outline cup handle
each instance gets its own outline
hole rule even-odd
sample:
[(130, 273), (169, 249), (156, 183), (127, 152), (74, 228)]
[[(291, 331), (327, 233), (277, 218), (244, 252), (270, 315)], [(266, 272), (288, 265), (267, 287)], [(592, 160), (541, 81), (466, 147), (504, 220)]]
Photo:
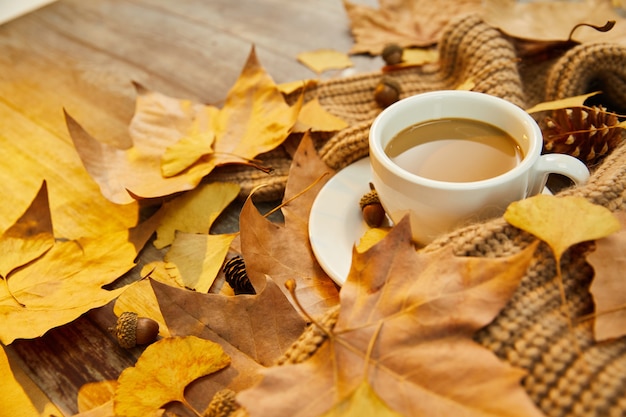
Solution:
[(571, 179), (577, 185), (585, 183), (588, 179), (590, 175), (589, 171), (586, 165), (576, 158), (569, 155), (554, 153), (550, 154), (541, 155), (539, 159), (533, 168), (534, 174), (533, 179), (530, 185), (528, 196), (539, 194), (543, 189), (547, 181), (548, 175), (553, 173), (563, 175)]

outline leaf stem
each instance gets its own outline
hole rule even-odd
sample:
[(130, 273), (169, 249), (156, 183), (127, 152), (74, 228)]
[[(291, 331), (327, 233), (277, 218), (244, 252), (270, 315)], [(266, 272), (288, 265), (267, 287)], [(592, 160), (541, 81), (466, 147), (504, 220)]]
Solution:
[(293, 299), (295, 304), (302, 313), (309, 321), (320, 329), (329, 339), (333, 339), (334, 337), (333, 333), (311, 316), (302, 305), (299, 300), (295, 291), (297, 286), (296, 282), (293, 278), (286, 281), (284, 285), (286, 287)]
[(203, 414), (198, 411), (184, 398), (180, 399), (181, 404), (187, 408), (192, 412), (198, 417), (203, 417)]
[(312, 183), (298, 193), (287, 200), (282, 202), (281, 204), (267, 212), (263, 217), (267, 218), (272, 214), (284, 207), (310, 190), (316, 185), (325, 177), (330, 174), (327, 172), (325, 172)]

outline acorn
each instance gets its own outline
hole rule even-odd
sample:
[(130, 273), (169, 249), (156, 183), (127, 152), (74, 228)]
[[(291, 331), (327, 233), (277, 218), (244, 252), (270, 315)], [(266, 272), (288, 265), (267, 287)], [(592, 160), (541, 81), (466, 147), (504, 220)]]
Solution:
[(374, 93), (374, 98), (376, 102), (380, 107), (385, 108), (389, 106), (399, 100), (400, 96), (401, 90), (400, 84), (395, 80), (387, 76), (383, 76), (375, 88)]
[(155, 320), (145, 317), (139, 317), (137, 313), (131, 312), (123, 312), (118, 318), (115, 326), (109, 329), (116, 338), (121, 347), (130, 349), (138, 345), (150, 344), (156, 340), (159, 332), (159, 325)]
[(370, 182), (370, 187), (371, 191), (362, 196), (359, 203), (362, 213), (363, 218), (368, 226), (374, 228), (381, 226), (386, 216), (385, 212), (381, 204), (377, 193)]
[(235, 398), (236, 393), (228, 388), (224, 388), (216, 393), (203, 415), (203, 417), (226, 417), (230, 415), (240, 408), (240, 407)]
[(401, 63), (403, 59), (403, 48), (399, 45), (394, 43), (390, 43), (385, 46), (382, 51), (381, 55), (383, 59), (387, 65), (395, 65)]

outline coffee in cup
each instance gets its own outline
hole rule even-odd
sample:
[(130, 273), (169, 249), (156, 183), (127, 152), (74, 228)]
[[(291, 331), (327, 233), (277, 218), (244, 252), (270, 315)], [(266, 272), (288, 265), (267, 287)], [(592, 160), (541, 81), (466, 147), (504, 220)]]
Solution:
[(503, 99), (478, 92), (452, 90), (424, 93), (400, 100), (382, 111), (372, 124), (369, 136), (370, 161), (372, 169), (372, 182), (386, 211), (393, 221), (397, 222), (406, 215), (410, 216), (413, 239), (420, 244), (426, 244), (442, 234), (468, 223), (501, 215), (510, 203), (541, 192), (550, 173), (565, 175), (578, 185), (588, 179), (589, 171), (582, 162), (568, 155), (556, 154), (541, 155), (543, 140), (541, 130), (532, 117), (521, 108)]

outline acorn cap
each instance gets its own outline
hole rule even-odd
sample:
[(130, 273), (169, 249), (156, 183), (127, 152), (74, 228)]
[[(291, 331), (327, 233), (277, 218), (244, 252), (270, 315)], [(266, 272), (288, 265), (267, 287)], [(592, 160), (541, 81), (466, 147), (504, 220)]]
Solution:
[(136, 346), (136, 338), (137, 330), (138, 314), (133, 312), (123, 312), (118, 318), (114, 331), (114, 334), (120, 345), (125, 348), (131, 348)]
[(379, 204), (380, 202), (378, 195), (375, 189), (362, 196), (359, 202), (360, 208), (362, 209), (366, 206), (372, 204)]

